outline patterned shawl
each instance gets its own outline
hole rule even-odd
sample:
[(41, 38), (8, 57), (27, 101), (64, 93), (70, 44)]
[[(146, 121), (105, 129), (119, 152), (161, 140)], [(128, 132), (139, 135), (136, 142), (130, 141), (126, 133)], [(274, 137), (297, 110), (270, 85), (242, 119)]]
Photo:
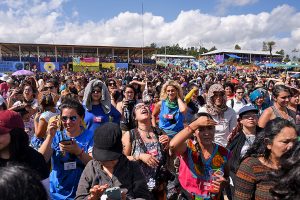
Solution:
[[(211, 85), (208, 91), (207, 98), (207, 103), (206, 108), (208, 113), (212, 115), (219, 115), (223, 116), (225, 111), (227, 110), (226, 99), (225, 91), (222, 85), (220, 84), (215, 84)], [(215, 92), (223, 92), (224, 94), (223, 103), (220, 107), (215, 105), (213, 101), (213, 97)]]

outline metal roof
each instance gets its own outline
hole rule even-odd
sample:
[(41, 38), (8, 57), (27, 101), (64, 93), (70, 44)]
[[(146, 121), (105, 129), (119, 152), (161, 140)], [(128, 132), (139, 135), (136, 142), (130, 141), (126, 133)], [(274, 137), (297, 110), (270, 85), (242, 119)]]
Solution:
[(195, 57), (194, 56), (182, 55), (171, 55), (165, 54), (167, 55), (163, 54), (153, 54), (153, 56), (161, 58), (166, 58), (164, 57), (171, 58), (186, 58), (195, 59)]
[[(270, 54), (270, 52), (268, 51), (260, 51), (248, 50), (244, 50), (228, 49), (218, 49), (216, 50), (202, 54), (201, 55), (201, 56), (210, 55), (221, 54), (225, 53), (238, 54), (243, 54), (260, 55), (269, 56)], [(272, 56), (283, 56), (281, 55), (276, 53), (272, 53)]]
[(51, 55), (55, 55), (55, 46), (58, 55), (65, 56), (69, 56), (78, 55), (83, 54), (96, 55), (98, 50), (98, 55), (104, 55), (111, 54), (113, 49), (115, 55), (127, 55), (127, 51), (129, 48), (130, 55), (141, 55), (143, 50), (144, 54), (152, 55), (156, 50), (155, 48), (145, 47), (135, 47), (113, 46), (103, 46), (81, 45), (76, 45), (54, 44), (42, 44), (20, 43), (0, 43), (1, 49), (1, 53), (4, 57), (4, 55), (19, 55), (19, 47), (20, 45), (21, 54), (26, 55), (30, 54), (31, 55), (37, 54), (38, 48), (41, 55), (46, 53), (49, 57)]

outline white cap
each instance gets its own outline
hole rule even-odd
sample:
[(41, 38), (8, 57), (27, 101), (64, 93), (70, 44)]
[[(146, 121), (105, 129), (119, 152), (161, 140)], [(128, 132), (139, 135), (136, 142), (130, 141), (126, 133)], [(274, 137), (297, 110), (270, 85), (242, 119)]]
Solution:
[(6, 82), (9, 78), (9, 76), (5, 74), (1, 77), (0, 76), (0, 80), (5, 81)]

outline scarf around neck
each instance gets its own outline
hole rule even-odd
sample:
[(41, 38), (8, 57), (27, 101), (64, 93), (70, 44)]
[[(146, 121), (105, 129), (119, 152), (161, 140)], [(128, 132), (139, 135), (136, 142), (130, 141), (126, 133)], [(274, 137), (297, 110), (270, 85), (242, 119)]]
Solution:
[(175, 109), (178, 108), (178, 102), (176, 101), (170, 101), (168, 97), (166, 100), (166, 106), (171, 109)]

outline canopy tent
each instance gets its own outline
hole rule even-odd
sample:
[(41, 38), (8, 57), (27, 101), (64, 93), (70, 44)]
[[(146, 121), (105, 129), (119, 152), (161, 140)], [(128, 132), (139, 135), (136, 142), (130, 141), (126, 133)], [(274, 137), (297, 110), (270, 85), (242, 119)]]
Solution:
[(235, 58), (240, 59), (242, 58), (234, 54), (225, 54), (228, 56), (232, 58)]
[(279, 64), (275, 63), (269, 63), (265, 64), (265, 67), (274, 68), (280, 67), (285, 68), (287, 68), (300, 67), (300, 65), (296, 64), (284, 63), (277, 63)]

